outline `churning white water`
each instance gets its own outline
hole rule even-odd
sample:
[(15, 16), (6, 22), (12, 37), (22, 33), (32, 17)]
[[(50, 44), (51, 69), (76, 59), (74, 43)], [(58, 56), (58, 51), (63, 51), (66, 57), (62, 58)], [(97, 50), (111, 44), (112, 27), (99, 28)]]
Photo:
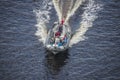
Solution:
[(84, 0), (52, 0), (57, 13), (59, 20), (59, 21), (63, 18), (64, 18), (66, 23), (67, 23), (71, 16), (74, 15), (75, 11), (77, 10)]
[(94, 0), (89, 0), (88, 4), (86, 5), (88, 6), (83, 9), (85, 10), (84, 13), (82, 15), (82, 21), (80, 22), (80, 26), (78, 30), (76, 30), (76, 32), (73, 36), (71, 40), (70, 45), (71, 46), (74, 44), (78, 43), (78, 42), (83, 40), (87, 38), (84, 36), (86, 32), (89, 28), (90, 27), (94, 26), (93, 25), (93, 21), (97, 18), (97, 14), (100, 9), (101, 11), (101, 5), (99, 4), (95, 4)]
[[(33, 11), (35, 12), (37, 19), (37, 30), (36, 34), (39, 38), (41, 42), (42, 41), (44, 44), (47, 34), (47, 27), (45, 25), (48, 21), (49, 23), (50, 18), (49, 14), (50, 12), (51, 7), (52, 9), (52, 3), (53, 3), (55, 9), (57, 13), (59, 21), (64, 18), (65, 22), (65, 23), (69, 25), (69, 23), (68, 23), (71, 16), (74, 15), (75, 12), (85, 0), (52, 0), (52, 2), (51, 1), (47, 0), (45, 0), (43, 3), (44, 7), (43, 5), (42, 9), (37, 9)], [(74, 44), (78, 43), (78, 42), (83, 40), (85, 39), (84, 35), (89, 28), (89, 27), (93, 27), (92, 26), (93, 21), (97, 18), (97, 14), (98, 12), (101, 8), (102, 7), (98, 4), (95, 4), (94, 0), (88, 0), (88, 4), (87, 5), (84, 9), (84, 11), (82, 15), (82, 21), (80, 22), (80, 26), (78, 30), (75, 33), (72, 38), (70, 42), (70, 46), (72, 46)], [(79, 24), (79, 21), (78, 22)]]
[(44, 0), (42, 3), (41, 5), (40, 3), (40, 7), (34, 10), (34, 12), (36, 16), (37, 20), (37, 25), (36, 23), (37, 30), (35, 35), (37, 35), (38, 36), (40, 41), (43, 42), (43, 45), (47, 36), (47, 30), (46, 23), (48, 23), (50, 19), (50, 18), (49, 14), (52, 7), (52, 2), (48, 0)]

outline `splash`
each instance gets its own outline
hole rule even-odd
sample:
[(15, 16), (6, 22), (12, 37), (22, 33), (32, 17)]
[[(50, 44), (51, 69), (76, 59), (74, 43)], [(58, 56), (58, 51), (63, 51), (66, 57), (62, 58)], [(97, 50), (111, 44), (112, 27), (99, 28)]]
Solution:
[(33, 10), (34, 14), (35, 13), (37, 20), (37, 25), (36, 23), (37, 30), (35, 34), (37, 36), (38, 36), (39, 39), (42, 43), (43, 41), (43, 45), (47, 36), (47, 30), (46, 23), (48, 23), (50, 19), (49, 13), (50, 13), (51, 8), (52, 9), (51, 5), (52, 7), (52, 2), (51, 2), (48, 0), (44, 0), (42, 3), (42, 4), (37, 3), (39, 4), (39, 8)]
[[(52, 2), (51, 1), (47, 0), (43, 0), (43, 4), (39, 6), (41, 7), (39, 9), (35, 9), (34, 11), (36, 15), (37, 21), (36, 27), (37, 27), (36, 35), (40, 38), (38, 39), (44, 43), (47, 36), (47, 30), (46, 23), (49, 23), (50, 18), (49, 13), (50, 13), (50, 9), (52, 9), (52, 3), (53, 3), (54, 6), (58, 16), (59, 21), (64, 18), (65, 20), (65, 24), (69, 25), (69, 23), (68, 23), (70, 19), (71, 16), (74, 15), (74, 14), (79, 7), (85, 0), (52, 0)], [(74, 44), (78, 43), (80, 41), (85, 40), (86, 37), (84, 36), (87, 31), (91, 26), (92, 28), (93, 22), (97, 17), (97, 14), (100, 9), (101, 11), (101, 6), (100, 4), (96, 4), (94, 0), (88, 0), (88, 4), (87, 5), (84, 9), (84, 11), (82, 15), (82, 21), (80, 22), (80, 26), (79, 28), (73, 36), (70, 42), (70, 46), (72, 46)]]
[[(82, 21), (80, 22), (80, 26), (79, 28), (73, 36), (70, 42), (70, 46), (72, 46), (74, 44), (78, 43), (78, 42), (83, 40), (87, 37), (84, 37), (85, 34), (89, 28), (90, 27), (92, 27), (93, 23), (93, 22), (97, 17), (97, 13), (101, 8), (100, 9), (101, 5), (97, 4), (96, 4), (94, 0), (88, 0), (87, 8), (86, 6), (84, 9), (85, 11), (83, 12), (82, 17)], [(79, 7), (85, 0), (53, 0), (54, 5), (58, 15), (60, 21), (63, 17), (65, 20), (65, 24), (66, 22), (69, 26), (69, 23), (68, 23), (71, 16), (74, 15), (74, 14)]]
[(78, 42), (83, 40), (87, 38), (84, 36), (88, 29), (93, 26), (93, 20), (94, 22), (97, 17), (97, 14), (100, 9), (101, 11), (101, 5), (99, 4), (94, 4), (96, 3), (92, 0), (89, 0), (89, 2), (87, 6), (87, 7), (84, 8), (85, 11), (84, 12), (82, 15), (82, 21), (80, 23), (80, 27), (79, 28), (73, 36), (70, 42), (70, 46), (72, 46), (74, 44), (78, 43)]

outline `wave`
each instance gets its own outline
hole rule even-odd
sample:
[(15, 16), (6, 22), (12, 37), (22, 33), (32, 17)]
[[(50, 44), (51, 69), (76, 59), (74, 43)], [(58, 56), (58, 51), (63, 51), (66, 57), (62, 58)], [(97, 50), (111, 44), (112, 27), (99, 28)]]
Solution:
[(101, 10), (101, 6), (103, 5), (97, 4), (96, 4), (94, 0), (89, 0), (88, 4), (87, 5), (84, 9), (85, 10), (82, 15), (82, 21), (80, 22), (80, 26), (78, 30), (76, 30), (76, 32), (73, 36), (70, 42), (70, 46), (72, 46), (72, 45), (77, 43), (86, 39), (85, 34), (89, 28), (93, 26), (93, 20), (94, 22), (97, 17), (98, 10), (99, 12)]

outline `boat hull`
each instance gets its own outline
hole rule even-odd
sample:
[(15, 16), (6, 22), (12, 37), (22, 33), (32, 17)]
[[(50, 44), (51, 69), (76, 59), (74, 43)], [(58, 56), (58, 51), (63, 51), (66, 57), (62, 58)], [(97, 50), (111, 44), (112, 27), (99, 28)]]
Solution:
[[(65, 43), (61, 43), (63, 44), (60, 46), (53, 43), (50, 43), (51, 40), (53, 35), (54, 35), (54, 33), (52, 29), (49, 30), (48, 33), (45, 43), (45, 47), (46, 49), (54, 54), (56, 54), (60, 52), (62, 52), (68, 49), (69, 47), (69, 45), (71, 37), (71, 31), (69, 26), (64, 25), (65, 27), (66, 32), (65, 30), (66, 39), (67, 38)], [(61, 36), (60, 35), (60, 37), (61, 37)]]

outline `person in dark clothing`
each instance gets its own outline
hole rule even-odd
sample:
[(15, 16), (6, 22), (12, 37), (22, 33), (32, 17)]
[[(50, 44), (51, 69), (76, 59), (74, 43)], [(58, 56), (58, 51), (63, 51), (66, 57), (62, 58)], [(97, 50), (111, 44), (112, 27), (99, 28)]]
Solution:
[(62, 40), (64, 45), (66, 42), (67, 44), (67, 36), (65, 34)]
[(62, 33), (63, 27), (61, 24), (59, 27), (59, 32)]

